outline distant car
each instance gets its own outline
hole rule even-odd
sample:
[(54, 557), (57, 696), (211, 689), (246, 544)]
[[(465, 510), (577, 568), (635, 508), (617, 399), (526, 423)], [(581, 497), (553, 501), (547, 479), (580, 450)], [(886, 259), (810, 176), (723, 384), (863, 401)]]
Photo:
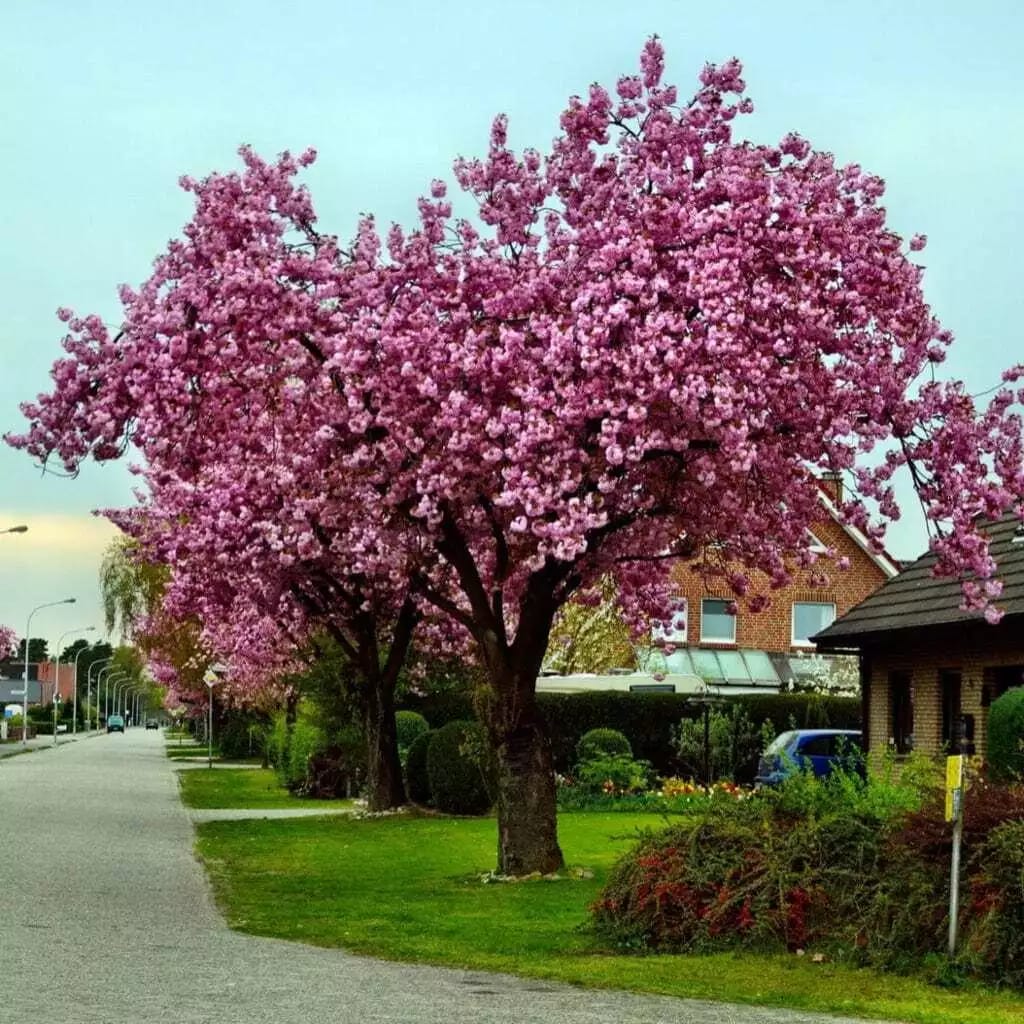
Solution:
[(159, 724), (158, 720), (154, 718), (146, 719), (145, 725), (145, 729), (159, 729)]
[(855, 730), (808, 729), (787, 731), (776, 737), (760, 759), (755, 784), (767, 786), (777, 785), (796, 771), (806, 770), (821, 778), (827, 777), (838, 766), (859, 772), (863, 772), (862, 732)]
[(125, 733), (125, 724), (123, 716), (111, 714), (107, 719), (106, 728), (107, 733), (118, 732)]

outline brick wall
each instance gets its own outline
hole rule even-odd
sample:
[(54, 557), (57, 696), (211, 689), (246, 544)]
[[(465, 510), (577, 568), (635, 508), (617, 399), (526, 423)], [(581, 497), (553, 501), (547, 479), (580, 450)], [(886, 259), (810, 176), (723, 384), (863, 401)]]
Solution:
[[(43, 703), (48, 703), (52, 700), (56, 663), (52, 661), (38, 663), (38, 679), (42, 685)], [(75, 664), (61, 662), (59, 672), (59, 693), (63, 701), (72, 700), (74, 691)]]
[(983, 704), (985, 670), (1024, 664), (1024, 638), (1017, 627), (988, 626), (980, 623), (964, 623), (938, 627), (911, 635), (900, 643), (895, 636), (887, 647), (870, 649), (870, 753), (877, 757), (889, 748), (892, 733), (889, 680), (890, 672), (905, 672), (910, 676), (912, 697), (914, 750), (928, 754), (942, 753), (942, 702), (940, 672), (958, 672), (961, 676), (961, 714), (974, 715), (976, 754), (984, 758), (987, 718), (987, 709)]
[(838, 523), (830, 518), (813, 526), (812, 531), (825, 547), (835, 548), (838, 557), (847, 557), (852, 565), (848, 571), (839, 570), (823, 556), (817, 566), (832, 578), (829, 588), (811, 587), (809, 570), (796, 570), (791, 586), (775, 591), (770, 591), (766, 577), (754, 573), (752, 593), (763, 592), (771, 597), (771, 606), (755, 614), (739, 604), (736, 625), (736, 640), (734, 644), (701, 644), (701, 601), (705, 598), (734, 599), (727, 585), (717, 581), (708, 582), (700, 575), (698, 562), (680, 566), (676, 574), (680, 596), (687, 599), (687, 636), (689, 645), (752, 648), (781, 653), (809, 648), (794, 645), (792, 641), (792, 607), (795, 602), (826, 602), (835, 604), (837, 618), (867, 597), (884, 582), (887, 576)]

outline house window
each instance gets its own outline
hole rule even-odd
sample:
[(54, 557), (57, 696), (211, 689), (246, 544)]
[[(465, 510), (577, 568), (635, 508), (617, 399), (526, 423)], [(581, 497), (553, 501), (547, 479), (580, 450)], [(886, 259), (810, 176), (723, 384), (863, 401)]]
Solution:
[(814, 646), (810, 638), (831, 624), (836, 619), (836, 607), (835, 603), (819, 602), (794, 602), (792, 609), (792, 644), (798, 646)]
[(903, 672), (890, 673), (889, 680), (890, 723), (890, 742), (896, 754), (909, 754), (913, 746), (913, 700), (910, 674)]
[(701, 633), (700, 638), (702, 642), (725, 643), (736, 643), (736, 625), (737, 615), (730, 613), (731, 602), (719, 599), (704, 599), (701, 604)]

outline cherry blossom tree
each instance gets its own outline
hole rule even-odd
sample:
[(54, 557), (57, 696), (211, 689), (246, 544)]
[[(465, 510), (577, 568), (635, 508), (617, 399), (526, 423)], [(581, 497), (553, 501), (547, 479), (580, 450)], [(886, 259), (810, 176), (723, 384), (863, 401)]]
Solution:
[[(506, 119), (496, 118), (485, 158), (456, 160), (454, 178), (478, 209), (473, 220), (456, 218), (441, 180), (419, 202), (420, 224), (408, 233), (395, 225), (383, 241), (367, 217), (347, 248), (317, 228), (311, 197), (295, 179), (314, 153), (267, 162), (243, 148), (244, 171), (182, 182), (196, 196), (196, 214), (138, 291), (123, 287), (124, 327), (113, 335), (99, 319), (60, 312), (70, 329), (51, 393), (24, 407), (31, 430), (10, 442), (74, 471), (84, 458), (115, 459), (132, 443), (145, 459), (147, 485), (197, 499), (188, 515), (213, 536), (239, 525), (270, 539), (280, 565), (325, 561), (351, 579), (436, 609), (473, 644), (487, 680), (478, 701), (498, 765), (499, 869), (513, 875), (560, 866), (551, 760), (535, 704), (535, 682), (558, 609), (613, 574), (627, 622), (669, 618), (670, 562), (714, 546), (734, 594), (755, 610), (815, 555), (806, 531), (819, 513), (817, 473), (838, 471), (849, 479), (841, 516), (880, 544), (885, 521), (898, 517), (892, 478), (909, 471), (934, 535), (938, 572), (963, 578), (965, 603), (997, 621), (1000, 588), (977, 517), (998, 515), (1024, 501), (1018, 366), (984, 408), (958, 383), (933, 377), (951, 342), (922, 297), (921, 235), (906, 242), (886, 226), (882, 182), (855, 165), (842, 167), (794, 133), (772, 146), (734, 139), (734, 119), (750, 110), (738, 61), (703, 68), (696, 94), (684, 103), (664, 81), (662, 45), (654, 38), (642, 50), (640, 73), (570, 100), (549, 153), (508, 148)], [(329, 590), (293, 595), (322, 616), (343, 597)], [(217, 465), (224, 465), (229, 519), (208, 499)], [(245, 465), (244, 484), (232, 492), (230, 476)], [(175, 562), (174, 531), (165, 556)]]
[(8, 658), (13, 654), (17, 647), (17, 634), (10, 628), (0, 624), (0, 658)]

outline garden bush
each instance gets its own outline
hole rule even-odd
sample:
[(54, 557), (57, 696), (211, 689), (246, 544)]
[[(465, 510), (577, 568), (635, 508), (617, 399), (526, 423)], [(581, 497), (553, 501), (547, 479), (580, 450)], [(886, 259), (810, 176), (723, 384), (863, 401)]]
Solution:
[(619, 754), (585, 760), (578, 765), (576, 781), (579, 788), (585, 792), (593, 793), (602, 792), (612, 795), (642, 793), (650, 786), (650, 768), (646, 762), (639, 762), (626, 755)]
[(464, 815), (483, 814), (493, 805), (493, 783), (487, 757), (486, 737), (481, 726), (473, 721), (457, 721), (449, 723), (433, 733), (427, 748), (426, 764), (431, 800), (436, 809), (445, 813)]
[(968, 924), (965, 928), (963, 962), (975, 972), (996, 983), (1024, 989), (1024, 821), (1018, 820), (1004, 823), (995, 828), (979, 849), (970, 877), (969, 890), (970, 899)]
[(965, 794), (963, 830), (964, 900), (961, 905), (961, 953), (952, 966), (945, 960), (951, 827), (944, 819), (944, 797), (935, 766), (913, 757), (900, 777), (883, 770), (867, 780), (841, 772), (824, 781), (799, 772), (778, 788), (733, 801), (710, 799), (694, 804), (686, 817), (666, 830), (649, 834), (616, 865), (600, 898), (591, 908), (596, 930), (622, 948), (701, 952), (747, 946), (767, 951), (808, 947), (887, 970), (907, 971), (941, 964), (943, 980), (970, 974), (987, 981), (1024, 987), (1024, 787), (1005, 787), (974, 781)]
[(854, 880), (876, 873), (881, 843), (877, 820), (844, 805), (823, 816), (795, 818), (770, 798), (731, 802), (708, 802), (705, 811), (659, 833), (649, 835), (616, 866), (593, 910), (598, 931), (622, 946), (670, 951), (699, 951), (747, 945), (765, 949), (796, 949), (828, 937), (832, 921), (856, 919), (858, 888)]
[[(708, 715), (708, 742), (706, 751), (703, 713), (700, 718), (682, 720), (675, 734), (676, 748), (681, 770), (684, 775), (705, 781), (705, 772), (710, 771), (711, 780), (720, 779), (749, 783), (754, 780), (760, 756), (777, 734), (774, 724), (769, 720), (762, 721), (759, 728), (752, 720), (744, 704), (734, 702), (722, 709), (711, 708)], [(709, 763), (705, 766), (705, 756)]]
[(987, 765), (989, 776), (994, 782), (1009, 782), (1015, 780), (1024, 780), (1024, 687), (1017, 687), (1009, 690), (993, 702), (989, 710), (987, 729)]
[(426, 719), (419, 713), (407, 710), (398, 710), (396, 714), (396, 729), (400, 760), (404, 764), (406, 760), (410, 746), (417, 737), (429, 731), (430, 727)]
[(624, 756), (628, 758), (632, 758), (632, 748), (627, 738), (622, 732), (609, 728), (598, 728), (587, 731), (580, 739), (576, 750), (578, 763), (608, 757)]
[(435, 731), (431, 730), (416, 737), (412, 742), (407, 752), (404, 768), (406, 793), (409, 799), (413, 802), (424, 806), (429, 804), (431, 796), (429, 778), (427, 772), (427, 750)]

